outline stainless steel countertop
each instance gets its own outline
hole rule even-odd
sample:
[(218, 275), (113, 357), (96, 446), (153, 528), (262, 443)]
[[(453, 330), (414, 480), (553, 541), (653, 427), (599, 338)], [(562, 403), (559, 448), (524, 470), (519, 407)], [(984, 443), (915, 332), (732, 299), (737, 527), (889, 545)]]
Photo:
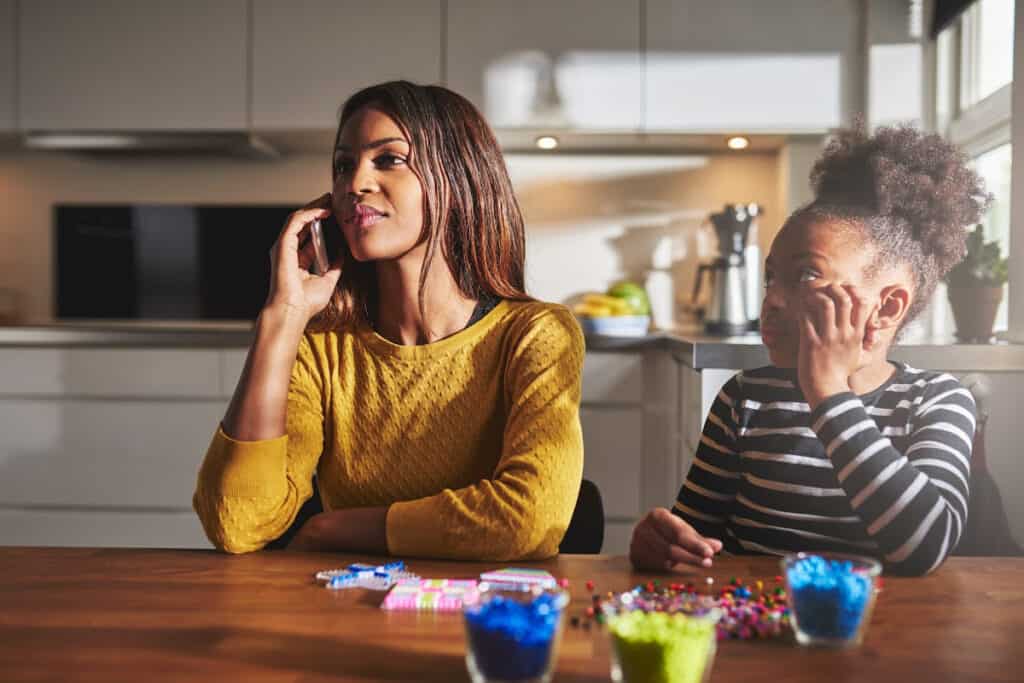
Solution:
[[(694, 369), (748, 369), (769, 364), (768, 353), (757, 333), (734, 337), (709, 336), (694, 328), (680, 328), (674, 330), (653, 332), (643, 338), (588, 338), (587, 347), (589, 351), (617, 351), (655, 349), (660, 348), (668, 350), (678, 361)], [(989, 344), (961, 344), (950, 337), (896, 344), (889, 357), (916, 367), (956, 372), (985, 371), (1024, 371), (1024, 345), (1001, 342)]]
[[(167, 348), (245, 348), (252, 342), (253, 330), (250, 323), (188, 323), (176, 322), (114, 323), (95, 321), (0, 327), (0, 347)], [(639, 338), (592, 337), (587, 339), (588, 351), (602, 352), (619, 351), (633, 352), (664, 349), (680, 362), (694, 369), (745, 369), (769, 364), (768, 355), (757, 334), (734, 337), (719, 337), (702, 334), (698, 329), (685, 327), (666, 331), (656, 331)], [(936, 339), (897, 345), (890, 354), (892, 358), (919, 367), (961, 372), (976, 371), (1024, 371), (1024, 344), (999, 343), (987, 344), (959, 344), (950, 339)]]

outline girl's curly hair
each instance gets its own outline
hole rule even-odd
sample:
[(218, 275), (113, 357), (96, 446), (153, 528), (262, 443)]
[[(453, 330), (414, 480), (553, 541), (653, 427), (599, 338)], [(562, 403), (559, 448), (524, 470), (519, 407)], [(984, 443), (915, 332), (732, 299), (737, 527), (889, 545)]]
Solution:
[(812, 168), (810, 180), (816, 198), (789, 218), (834, 221), (858, 227), (876, 248), (876, 257), (867, 276), (872, 278), (883, 266), (906, 265), (914, 275), (916, 287), (903, 325), (915, 318), (929, 302), (938, 280), (965, 256), (967, 227), (977, 223), (991, 200), (979, 175), (969, 167), (967, 155), (936, 134), (925, 134), (909, 125), (879, 127), (872, 136), (860, 125), (836, 133)]

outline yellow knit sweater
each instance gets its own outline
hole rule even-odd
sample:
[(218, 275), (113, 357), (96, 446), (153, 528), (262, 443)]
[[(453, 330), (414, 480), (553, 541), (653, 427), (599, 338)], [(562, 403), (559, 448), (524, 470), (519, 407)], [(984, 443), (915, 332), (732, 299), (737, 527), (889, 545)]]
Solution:
[(538, 559), (554, 555), (571, 518), (582, 475), (583, 449), (579, 410), (584, 343), (578, 325), (566, 307), (546, 303), (503, 301), (474, 325), (438, 342), (417, 346), (397, 346), (365, 327), (345, 333), (306, 333), (300, 345), (289, 388), (286, 435), (268, 440), (240, 443), (217, 429), (200, 470), (193, 505), (213, 545), (234, 554), (257, 550), (290, 527), (301, 505), (312, 495), (311, 479), (315, 470), (325, 510), (388, 505), (386, 531), (388, 550), (393, 555), (480, 560)]

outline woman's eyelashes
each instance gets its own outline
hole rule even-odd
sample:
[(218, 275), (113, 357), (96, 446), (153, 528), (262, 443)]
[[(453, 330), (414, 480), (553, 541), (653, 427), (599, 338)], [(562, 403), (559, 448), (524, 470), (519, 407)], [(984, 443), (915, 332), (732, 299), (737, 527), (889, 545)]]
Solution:
[[(380, 170), (386, 170), (405, 165), (407, 162), (403, 156), (397, 154), (387, 153), (377, 155), (373, 159), (374, 167)], [(355, 162), (352, 158), (344, 157), (339, 157), (335, 159), (334, 168), (335, 175), (341, 175), (349, 173), (353, 171), (355, 167)]]

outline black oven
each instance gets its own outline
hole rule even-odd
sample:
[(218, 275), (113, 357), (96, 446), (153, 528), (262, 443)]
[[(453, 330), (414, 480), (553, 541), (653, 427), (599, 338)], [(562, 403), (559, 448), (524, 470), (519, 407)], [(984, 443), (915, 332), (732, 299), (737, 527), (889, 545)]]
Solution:
[(134, 205), (56, 205), (55, 210), (55, 310), (59, 319), (184, 320), (254, 320), (268, 293), (270, 268), (269, 252), (287, 217), (297, 207), (280, 205)]

